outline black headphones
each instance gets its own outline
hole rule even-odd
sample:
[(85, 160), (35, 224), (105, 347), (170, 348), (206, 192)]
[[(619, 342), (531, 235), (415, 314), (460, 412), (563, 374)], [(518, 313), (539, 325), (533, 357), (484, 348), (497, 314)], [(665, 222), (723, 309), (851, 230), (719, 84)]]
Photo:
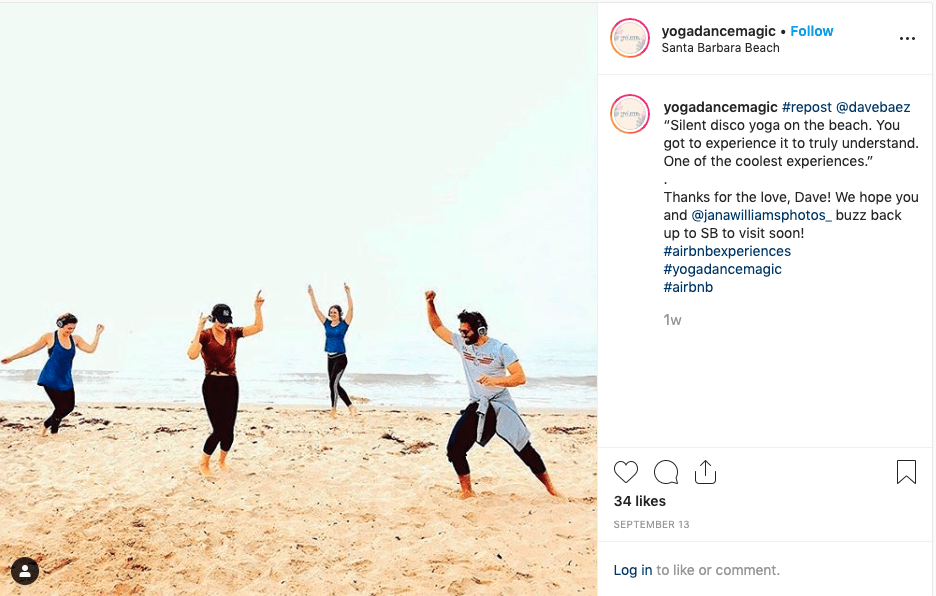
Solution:
[(488, 331), (486, 319), (479, 312), (475, 312), (470, 314), (472, 315), (471, 325), (479, 336), (486, 336)]
[(488, 330), (486, 320), (480, 313), (463, 310), (458, 316), (459, 320), (468, 324), (474, 332), (480, 336), (487, 335)]
[(73, 314), (69, 313), (65, 313), (56, 320), (56, 324), (57, 328), (62, 328), (68, 324), (77, 323), (77, 318)]

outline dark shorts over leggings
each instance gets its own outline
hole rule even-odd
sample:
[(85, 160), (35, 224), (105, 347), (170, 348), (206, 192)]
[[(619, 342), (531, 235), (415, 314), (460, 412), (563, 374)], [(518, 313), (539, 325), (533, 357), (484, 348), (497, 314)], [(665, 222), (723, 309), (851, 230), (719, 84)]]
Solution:
[[(472, 403), (465, 409), (453, 428), (448, 442), (447, 451), (448, 459), (453, 465), (457, 474), (461, 476), (469, 474), (470, 470), (467, 458), (467, 453), (476, 442), (477, 434), (478, 417), (477, 413), (478, 403)], [(546, 471), (546, 467), (542, 459), (529, 441), (521, 451), (513, 450), (535, 475), (540, 475)], [(493, 408), (491, 408), (486, 418), (485, 435), (494, 433), (493, 427), (494, 423)]]

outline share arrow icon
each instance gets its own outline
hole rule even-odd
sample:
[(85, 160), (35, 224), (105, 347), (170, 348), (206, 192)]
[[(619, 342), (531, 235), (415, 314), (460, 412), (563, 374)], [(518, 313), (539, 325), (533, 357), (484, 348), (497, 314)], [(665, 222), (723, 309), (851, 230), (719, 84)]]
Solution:
[(713, 465), (706, 460), (704, 460), (700, 465), (703, 469), (703, 475), (700, 477), (697, 469), (695, 472), (695, 480), (696, 484), (714, 484), (716, 481), (716, 473), (713, 469), (711, 475), (709, 475), (709, 468)]

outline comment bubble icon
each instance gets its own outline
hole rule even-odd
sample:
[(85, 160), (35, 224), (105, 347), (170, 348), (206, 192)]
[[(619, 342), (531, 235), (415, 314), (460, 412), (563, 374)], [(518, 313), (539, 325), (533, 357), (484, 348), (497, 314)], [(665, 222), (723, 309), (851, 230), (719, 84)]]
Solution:
[(669, 460), (662, 460), (657, 463), (654, 469), (654, 475), (657, 481), (662, 484), (678, 484), (678, 469), (675, 463)]

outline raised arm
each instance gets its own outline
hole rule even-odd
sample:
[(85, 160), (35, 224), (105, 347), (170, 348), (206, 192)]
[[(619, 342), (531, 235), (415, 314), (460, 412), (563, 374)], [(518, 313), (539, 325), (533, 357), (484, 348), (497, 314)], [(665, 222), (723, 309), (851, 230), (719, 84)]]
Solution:
[(308, 293), (315, 313), (321, 323), (325, 322), (326, 318), (320, 309), (317, 303), (312, 286), (310, 284), (308, 287)]
[(345, 322), (350, 325), (353, 317), (353, 303), (349, 286), (345, 282), (344, 287), (346, 293), (348, 306), (347, 310), (347, 314), (345, 317)]
[(9, 357), (2, 359), (2, 364), (8, 364), (13, 361), (30, 355), (50, 345), (53, 339), (53, 333), (50, 332), (42, 335), (34, 344)]
[(265, 300), (261, 296), (261, 290), (257, 294), (254, 305), (255, 307), (255, 321), (251, 326), (244, 327), (243, 332), (244, 337), (246, 337), (261, 332), (264, 328), (261, 308)]
[(202, 312), (199, 316), (198, 326), (194, 337), (187, 351), (188, 357), (193, 360), (197, 358), (201, 353), (202, 346), (200, 342), (200, 337), (205, 325), (207, 318)]
[(526, 380), (525, 374), (518, 360), (506, 367), (509, 375), (505, 377), (490, 377), (485, 375), (478, 377), (477, 382), (484, 386), (501, 387), (509, 388), (525, 384)]
[(104, 325), (98, 324), (93, 342), (89, 344), (80, 337), (76, 335), (75, 338), (76, 347), (87, 353), (94, 353), (98, 345), (99, 338), (104, 330)]
[(425, 292), (425, 296), (427, 304), (427, 311), (429, 324), (433, 331), (437, 336), (448, 344), (452, 345), (452, 332), (443, 325), (436, 311), (434, 303), (434, 299), (436, 295), (435, 291), (431, 290)]

